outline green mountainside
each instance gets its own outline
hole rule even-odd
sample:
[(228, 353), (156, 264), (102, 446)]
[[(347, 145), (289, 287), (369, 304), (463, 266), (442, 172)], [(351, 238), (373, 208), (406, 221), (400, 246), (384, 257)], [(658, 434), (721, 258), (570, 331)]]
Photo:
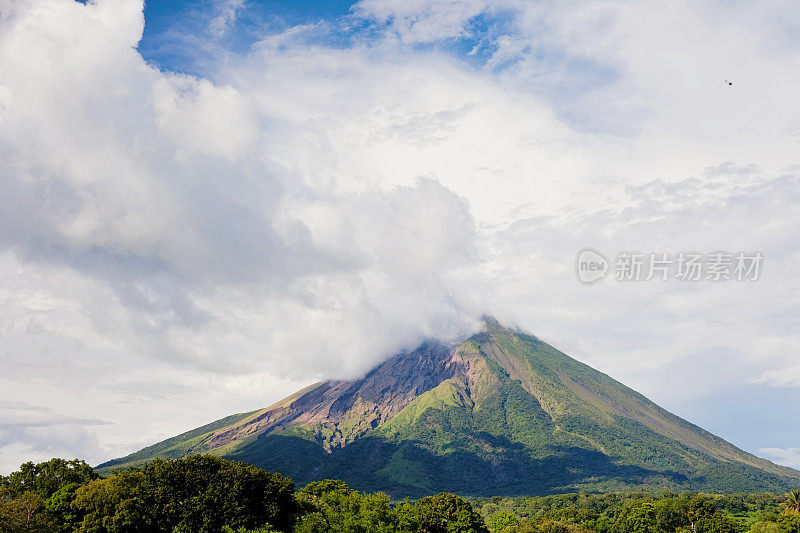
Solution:
[(596, 370), (573, 359), (535, 337), (503, 327), (492, 319), (486, 319), (484, 330), (454, 347), (429, 341), (411, 353), (398, 354), (355, 381), (327, 381), (314, 384), (267, 408), (226, 418), (98, 466), (103, 473), (161, 458), (175, 458), (197, 453), (211, 453), (288, 475), (300, 483), (333, 477), (361, 490), (382, 490), (394, 496), (415, 496), (442, 491), (471, 495), (534, 495), (577, 490), (596, 491), (662, 488), (719, 492), (784, 491), (800, 485), (800, 472), (763, 460), (664, 410), (640, 394)]

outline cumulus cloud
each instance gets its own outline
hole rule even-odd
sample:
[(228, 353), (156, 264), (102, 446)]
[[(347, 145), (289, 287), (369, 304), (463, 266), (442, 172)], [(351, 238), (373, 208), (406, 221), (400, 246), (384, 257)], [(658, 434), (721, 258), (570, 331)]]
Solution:
[[(351, 305), (363, 306), (363, 315), (380, 314), (395, 288), (418, 286), (419, 294), (448, 293), (441, 275), (469, 258), (473, 225), (467, 204), (431, 178), (408, 187), (367, 192), (357, 198), (343, 197), (334, 184), (320, 189), (289, 166), (301, 161), (280, 161), (282, 154), (272, 151), (274, 141), (259, 136), (299, 133), (291, 127), (259, 132), (257, 124), (275, 118), (253, 101), (256, 95), (188, 76), (162, 73), (148, 66), (133, 48), (141, 30), (141, 15), (113, 12), (139, 31), (118, 32), (101, 18), (114, 8), (103, 2), (88, 5), (55, 3), (20, 10), (8, 25), (2, 49), (3, 85), (14, 101), (5, 114), (2, 144), (8, 162), (2, 178), (12, 207), (3, 216), (7, 249), (32, 266), (54, 262), (107, 285), (128, 315), (129, 343), (145, 352), (192, 361), (222, 368), (231, 364), (218, 342), (199, 342), (195, 330), (202, 325), (207, 332), (231, 317), (252, 316), (249, 348), (238, 356), (240, 362), (271, 351), (268, 317), (306, 321), (302, 310), (318, 313), (325, 304), (345, 316)], [(456, 305), (418, 301), (415, 316), (402, 320), (417, 326), (402, 330), (418, 341), (438, 312), (461, 323)], [(332, 361), (353, 361), (349, 366), (329, 368), (347, 373), (362, 371), (371, 351), (351, 346), (327, 349)], [(71, 35), (59, 30), (65, 20), (73, 21), (85, 30)], [(30, 48), (48, 51), (31, 62)], [(86, 312), (104, 314), (106, 310), (87, 308)], [(398, 348), (390, 343), (377, 352)], [(438, 230), (430, 231), (423, 225), (434, 224)]]
[[(144, 25), (141, 2), (0, 1), (0, 309), (0, 400), (32, 396), (33, 406), (56, 405), (73, 422), (44, 418), (41, 426), (3, 430), (7, 456), (55, 452), (103, 460), (230, 413), (261, 407), (322, 376), (355, 377), (380, 359), (431, 336), (457, 338), (471, 331), (486, 310), (546, 337), (557, 345), (669, 405), (686, 405), (680, 386), (659, 388), (652, 376), (672, 367), (673, 384), (697, 359), (741, 361), (735, 376), (707, 376), (715, 385), (693, 388), (694, 400), (751, 382), (793, 386), (798, 384), (795, 264), (798, 257), (796, 144), (800, 112), (793, 90), (800, 46), (776, 28), (797, 17), (793, 5), (765, 4), (753, 18), (740, 10), (681, 3), (660, 6), (656, 17), (633, 5), (575, 3), (568, 6), (522, 2), (405, 2), (363, 0), (342, 20), (317, 22), (260, 37), (244, 54), (225, 49), (224, 38), (247, 7), (240, 2), (220, 2), (195, 38), (204, 76), (193, 76), (154, 67), (135, 50)], [(588, 245), (605, 252), (762, 251), (766, 261), (762, 280), (751, 284), (607, 283), (585, 288), (574, 277), (575, 253)], [(346, 45), (326, 43), (340, 33)]]

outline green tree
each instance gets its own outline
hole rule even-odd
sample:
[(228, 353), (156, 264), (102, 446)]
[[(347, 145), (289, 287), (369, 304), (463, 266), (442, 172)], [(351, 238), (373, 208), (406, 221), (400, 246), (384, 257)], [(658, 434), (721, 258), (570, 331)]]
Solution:
[(310, 511), (303, 514), (299, 517), (294, 529), (294, 533), (323, 533), (332, 530), (329, 519), (321, 512)]
[(488, 531), (483, 523), (482, 519), (469, 502), (450, 493), (439, 493), (439, 494), (422, 498), (416, 502), (417, 514), (421, 531), (428, 533), (483, 533)]
[(59, 505), (55, 499), (51, 509), (50, 500), (65, 487), (76, 487), (81, 484), (99, 477), (88, 464), (78, 459), (68, 460), (54, 458), (48, 461), (36, 464), (29, 462), (23, 463), (18, 470), (5, 477), (0, 476), (0, 531), (6, 532), (25, 531), (49, 532), (54, 531), (72, 531), (72, 522), (66, 521), (74, 517), (68, 502)]
[(786, 514), (783, 514), (776, 516), (775, 521), (785, 532), (792, 533), (800, 533), (800, 515)]
[(579, 527), (573, 524), (567, 524), (559, 521), (545, 520), (537, 523), (537, 533), (573, 533), (576, 531), (580, 531)]
[(656, 531), (668, 533), (673, 533), (680, 527), (689, 525), (688, 513), (689, 509), (688, 499), (684, 497), (679, 498), (669, 497), (655, 501), (656, 523)]
[(46, 511), (44, 499), (36, 493), (31, 492), (13, 493), (6, 487), (0, 487), (0, 531), (4, 533), (27, 533), (31, 532), (48, 533), (56, 531), (52, 516)]
[(695, 524), (697, 533), (744, 533), (747, 528), (742, 524), (730, 518), (720, 511), (706, 515), (698, 519)]
[(71, 483), (63, 486), (48, 498), (45, 503), (46, 509), (53, 517), (59, 531), (65, 533), (72, 532), (80, 521), (80, 514), (72, 505), (75, 499), (77, 489), (81, 486), (77, 483)]
[(499, 511), (492, 514), (487, 521), (487, 526), (490, 532), (495, 533), (501, 533), (505, 531), (512, 531), (520, 525), (520, 520), (516, 515), (508, 511)]
[(268, 524), (255, 529), (240, 528), (235, 530), (228, 526), (224, 526), (220, 533), (274, 533), (277, 531)]
[(786, 531), (777, 524), (773, 522), (764, 521), (760, 521), (753, 524), (750, 529), (748, 533), (785, 533)]
[[(132, 469), (109, 478), (95, 480), (80, 487), (76, 492), (72, 507), (81, 514), (82, 518), (76, 530), (80, 532), (106, 533), (116, 533), (142, 531), (160, 531), (155, 516), (158, 512), (154, 506), (149, 507), (144, 499), (148, 498), (144, 474), (140, 471)], [(160, 498), (154, 493), (150, 493), (151, 498)]]
[(656, 508), (654, 502), (650, 501), (645, 501), (640, 503), (633, 503), (627, 505), (621, 509), (614, 523), (613, 530), (616, 533), (651, 533), (657, 531), (657, 523)]
[(185, 458), (165, 461), (156, 460), (141, 467), (128, 470), (109, 478), (95, 480), (78, 488), (72, 506), (84, 515), (77, 531), (99, 533), (119, 533), (141, 531), (179, 533), (219, 532), (225, 525), (233, 529), (246, 528), (250, 529), (269, 524), (280, 531), (290, 531), (298, 510), (293, 494), (294, 484), (289, 478), (247, 465), (212, 456), (196, 455)]
[(688, 502), (688, 516), (690, 523), (691, 530), (693, 533), (698, 532), (698, 523), (705, 517), (713, 514), (716, 512), (716, 508), (713, 503), (706, 498), (700, 495), (697, 495)]
[(299, 520), (295, 528), (296, 533), (305, 533), (329, 531), (347, 533), (376, 532), (411, 532), (417, 530), (416, 523), (407, 513), (405, 505), (392, 507), (388, 496), (382, 493), (370, 494), (361, 493), (348, 487), (344, 482), (332, 480), (324, 480), (317, 482), (313, 482), (297, 492), (297, 499), (305, 513)]
[(796, 515), (800, 514), (800, 490), (793, 490), (785, 495), (784, 509), (787, 514), (791, 514)]
[(48, 461), (36, 464), (32, 462), (27, 462), (21, 465), (19, 470), (12, 473), (3, 479), (3, 483), (12, 493), (31, 492), (36, 494), (44, 499), (48, 498), (62, 487), (72, 483), (81, 484), (99, 478), (90, 465), (79, 459), (69, 460), (54, 458)]

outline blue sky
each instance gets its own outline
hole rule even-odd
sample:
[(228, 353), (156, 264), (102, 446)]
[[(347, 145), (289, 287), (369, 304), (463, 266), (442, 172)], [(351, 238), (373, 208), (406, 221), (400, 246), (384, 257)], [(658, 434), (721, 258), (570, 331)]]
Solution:
[[(652, 398), (665, 407), (755, 453), (800, 467), (800, 414), (784, 407), (800, 400), (800, 285), (796, 280), (800, 219), (800, 106), (795, 94), (800, 81), (800, 9), (792, 2), (569, 3), (468, 0), (323, 2), (154, 2), (98, 0), (84, 4), (37, 0), (11, 4), (11, 16), (0, 19), (0, 158), (0, 185), (8, 199), (0, 213), (0, 457), (0, 472), (29, 459), (77, 455), (98, 463), (228, 414), (262, 407), (320, 378), (356, 376), (391, 354), (432, 336), (456, 339), (471, 332), (484, 312), (520, 326)], [(587, 246), (613, 257), (620, 252), (759, 251), (766, 257), (762, 278), (752, 283), (604, 282), (586, 287), (575, 278), (574, 257)]]
[[(219, 15), (220, 6), (227, 3), (210, 0), (201, 2), (179, 0), (146, 2), (144, 11), (145, 27), (138, 49), (144, 58), (166, 69), (208, 76), (203, 65), (207, 59), (192, 46), (192, 39), (198, 35), (207, 36), (209, 22)], [(245, 52), (253, 44), (265, 35), (278, 33), (295, 26), (317, 23), (324, 20), (335, 21), (347, 16), (353, 1), (299, 2), (262, 1), (232, 2), (226, 4), (235, 5), (236, 17), (231, 22), (224, 35), (219, 36), (227, 48), (240, 53)]]
[[(315, 35), (315, 42), (330, 47), (350, 47), (376, 38), (388, 21), (367, 21), (355, 15), (351, 10), (356, 1), (304, 2), (257, 1), (235, 2), (236, 16), (224, 33), (214, 39), (224, 43), (225, 49), (241, 54), (266, 36), (279, 34), (292, 27), (322, 24), (327, 26), (325, 31)], [(144, 11), (146, 24), (138, 49), (144, 58), (166, 69), (207, 76), (214, 74), (206, 62), (213, 59), (204, 55), (195, 45), (198, 34), (209, 33), (209, 23), (220, 15), (220, 2), (157, 2), (147, 2)], [(486, 11), (477, 14), (468, 21), (463, 34), (434, 42), (416, 43), (415, 47), (422, 50), (436, 48), (477, 66), (482, 66), (496, 49), (493, 39), (501, 32), (513, 30), (509, 27), (514, 20), (506, 12), (495, 13)]]

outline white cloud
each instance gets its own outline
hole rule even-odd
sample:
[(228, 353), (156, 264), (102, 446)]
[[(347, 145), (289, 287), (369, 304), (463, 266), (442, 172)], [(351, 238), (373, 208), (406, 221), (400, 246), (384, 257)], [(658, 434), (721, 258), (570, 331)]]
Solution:
[(233, 87), (217, 87), (207, 80), (199, 80), (190, 76), (175, 75), (160, 78), (154, 83), (153, 90), (155, 121), (159, 128), (174, 144), (182, 157), (190, 158), (200, 154), (213, 157), (235, 160), (253, 147), (257, 136), (256, 120), (245, 99)]
[(222, 0), (215, 3), (215, 13), (208, 24), (208, 29), (211, 35), (216, 39), (220, 39), (229, 31), (231, 27), (236, 21), (238, 14), (245, 8), (245, 0)]
[(798, 469), (800, 469), (800, 448), (762, 448), (757, 451), (775, 462), (782, 465)]
[(468, 22), (472, 19), (488, 9), (488, 3), (482, 0), (471, 0), (467, 1), (445, 0), (430, 2), (422, 0), (361, 0), (353, 6), (353, 13), (360, 18), (372, 20), (387, 27), (387, 33), (405, 44), (429, 43), (445, 39), (469, 36)]
[(796, 357), (797, 344), (788, 339), (780, 339), (781, 343), (786, 345), (782, 354), (792, 356), (779, 368), (766, 370), (754, 381), (760, 383), (765, 383), (779, 387), (800, 387), (800, 362)]

